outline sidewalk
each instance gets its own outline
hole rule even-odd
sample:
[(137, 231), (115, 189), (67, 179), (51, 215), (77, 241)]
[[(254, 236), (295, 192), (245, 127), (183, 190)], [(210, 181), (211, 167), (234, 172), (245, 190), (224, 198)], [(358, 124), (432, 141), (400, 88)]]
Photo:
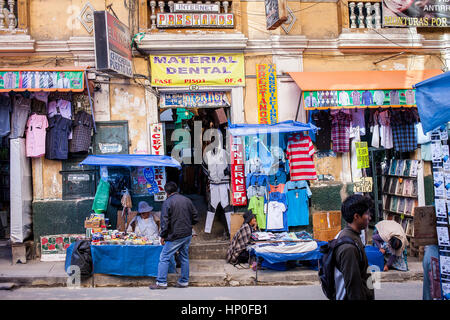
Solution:
[[(190, 285), (199, 287), (226, 286), (283, 285), (303, 285), (318, 284), (317, 271), (299, 267), (288, 271), (259, 270), (257, 283), (255, 282), (256, 272), (250, 269), (239, 269), (229, 264), (224, 260), (214, 259), (216, 260), (190, 260)], [(67, 275), (64, 270), (64, 262), (41, 262), (37, 260), (29, 261), (25, 264), (12, 264), (10, 253), (5, 246), (0, 246), (0, 284), (6, 287), (12, 283), (16, 286), (33, 287), (62, 287), (67, 285)], [(155, 282), (155, 277), (134, 277), (114, 276), (99, 274), (95, 274), (81, 285), (85, 287), (130, 287), (147, 286)], [(422, 280), (423, 273), (422, 264), (417, 258), (409, 257), (408, 262), (410, 270), (406, 272), (392, 271), (381, 273), (381, 282), (400, 282), (416, 280)], [(170, 285), (175, 283), (177, 279), (177, 274), (169, 274), (168, 281)]]

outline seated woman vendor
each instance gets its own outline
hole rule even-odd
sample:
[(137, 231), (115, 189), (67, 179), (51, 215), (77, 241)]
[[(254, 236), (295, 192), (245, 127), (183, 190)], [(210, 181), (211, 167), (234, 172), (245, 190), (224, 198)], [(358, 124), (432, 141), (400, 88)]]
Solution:
[(138, 214), (133, 219), (130, 223), (127, 232), (134, 232), (137, 236), (144, 237), (148, 239), (158, 239), (159, 235), (159, 228), (155, 219), (154, 213), (152, 211), (153, 207), (149, 206), (146, 201), (140, 201), (138, 207)]
[(405, 249), (408, 243), (405, 232), (400, 224), (393, 220), (383, 220), (375, 225), (376, 230), (375, 230), (372, 238), (373, 242), (383, 254), (385, 258), (384, 272), (390, 269), (394, 269), (402, 271), (408, 271)]
[(244, 221), (240, 229), (236, 233), (233, 238), (231, 242), (228, 250), (226, 259), (228, 263), (235, 265), (241, 263), (245, 263), (249, 261), (249, 254), (247, 248), (251, 241), (251, 236), (253, 231), (257, 230), (257, 223), (255, 215), (251, 211), (247, 211), (244, 215)]

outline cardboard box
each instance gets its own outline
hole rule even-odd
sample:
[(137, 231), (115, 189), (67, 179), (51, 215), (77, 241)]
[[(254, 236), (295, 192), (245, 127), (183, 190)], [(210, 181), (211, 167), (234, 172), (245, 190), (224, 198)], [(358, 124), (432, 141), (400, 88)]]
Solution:
[(127, 223), (125, 227), (125, 220), (126, 214), (125, 212), (123, 218), (122, 215), (122, 210), (118, 210), (117, 213), (117, 224), (116, 229), (121, 232), (125, 232), (125, 231), (128, 227), (129, 224), (137, 214), (137, 211), (130, 211), (130, 213), (128, 215)]
[(329, 230), (337, 228), (341, 229), (341, 212), (339, 211), (325, 211), (321, 212), (317, 212), (313, 214), (313, 229), (316, 230)]
[(244, 222), (243, 213), (233, 213), (231, 214), (230, 223), (230, 240), (233, 239), (234, 236), (238, 230), (239, 230), (243, 223)]

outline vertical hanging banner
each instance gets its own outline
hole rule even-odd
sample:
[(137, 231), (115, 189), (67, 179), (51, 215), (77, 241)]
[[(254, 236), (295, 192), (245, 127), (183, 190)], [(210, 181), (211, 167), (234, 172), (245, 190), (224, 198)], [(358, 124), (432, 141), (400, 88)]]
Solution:
[(230, 136), (231, 146), (231, 174), (232, 196), (232, 202), (233, 206), (243, 206), (247, 205), (246, 191), (245, 172), (244, 145), (241, 137), (236, 137)]
[(275, 65), (271, 64), (256, 64), (257, 88), (258, 114), (258, 124), (274, 124), (278, 122), (278, 114), (277, 91), (277, 84), (276, 69)]
[(150, 127), (150, 138), (151, 150), (151, 154), (156, 155), (164, 155), (163, 132), (162, 124), (161, 123), (157, 123), (155, 124), (151, 124)]
[[(164, 155), (164, 148), (163, 129), (161, 123), (150, 124), (150, 136), (151, 154), (156, 155)], [(166, 192), (164, 190), (164, 186), (166, 183), (166, 174), (165, 167), (154, 167), (154, 179), (156, 184), (158, 188), (158, 192), (154, 193), (154, 201), (162, 201), (166, 200), (167, 196)]]

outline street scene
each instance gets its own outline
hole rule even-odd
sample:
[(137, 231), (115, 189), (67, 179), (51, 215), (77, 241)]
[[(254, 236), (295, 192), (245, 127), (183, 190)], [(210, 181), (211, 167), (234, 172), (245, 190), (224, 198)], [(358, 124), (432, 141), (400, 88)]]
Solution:
[[(230, 1), (52, 0), (0, 1), (0, 300), (181, 300), (243, 301), (426, 300), (450, 299), (450, 71), (450, 6), (441, 1), (352, 0), (334, 1), (242, 0)], [(192, 309), (190, 303), (179, 315), (213, 315), (212, 309)], [(256, 316), (261, 310), (259, 304), (246, 310)]]

